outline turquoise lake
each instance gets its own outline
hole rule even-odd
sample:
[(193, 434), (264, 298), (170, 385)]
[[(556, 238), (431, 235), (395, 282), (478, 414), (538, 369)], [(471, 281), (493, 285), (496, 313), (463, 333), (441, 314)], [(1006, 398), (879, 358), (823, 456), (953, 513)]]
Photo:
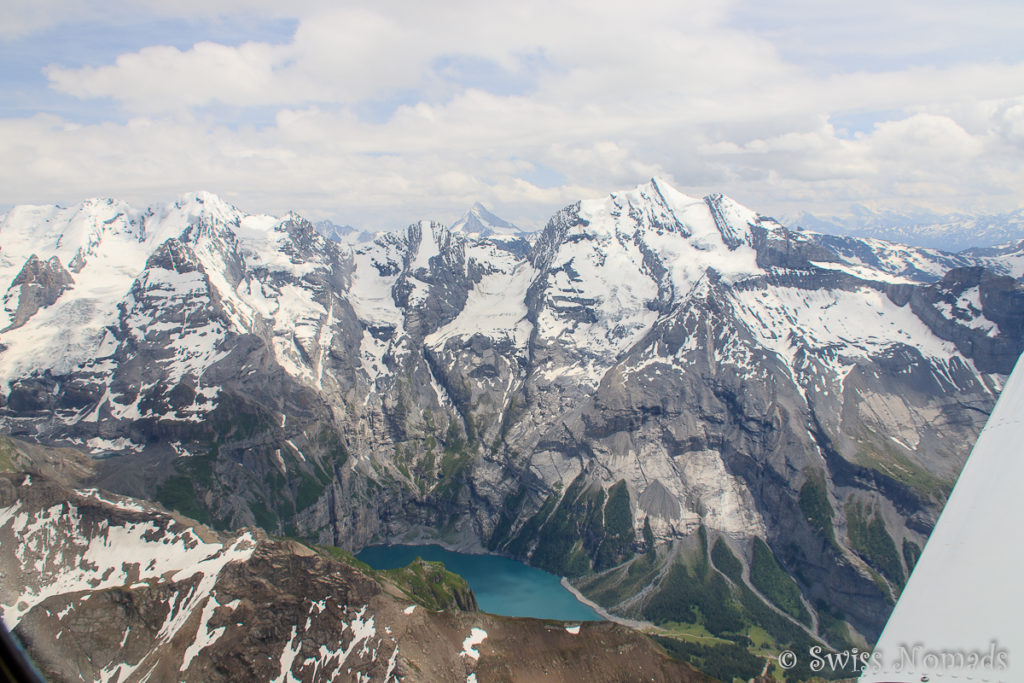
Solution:
[(418, 557), (431, 561), (442, 561), (447, 569), (460, 575), (465, 579), (476, 596), (479, 607), (482, 611), (500, 615), (555, 619), (570, 621), (601, 620), (601, 617), (562, 586), (559, 577), (508, 558), (490, 555), (465, 554), (446, 550), (436, 545), (416, 546), (395, 545), (366, 547), (356, 557), (376, 569), (391, 569), (407, 565)]

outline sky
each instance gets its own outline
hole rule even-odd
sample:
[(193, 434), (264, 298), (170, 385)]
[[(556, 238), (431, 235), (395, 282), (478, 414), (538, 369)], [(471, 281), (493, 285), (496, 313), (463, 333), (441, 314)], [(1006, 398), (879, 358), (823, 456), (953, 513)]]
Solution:
[(371, 229), (396, 228), (423, 218), (451, 222), (478, 201), (522, 227), (541, 227), (556, 210), (574, 201), (636, 186), (656, 175), (693, 196), (719, 191), (766, 215), (843, 214), (854, 203), (879, 208), (923, 207), (939, 211), (1006, 211), (1024, 206), (1024, 14), (1019, 0), (860, 0), (856, 3), (815, 0), (664, 0), (561, 2), (338, 2), (323, 0), (4, 0), (0, 16), (0, 205), (74, 203), (89, 197), (116, 197), (144, 207), (195, 190), (212, 191), (245, 211), (303, 215)]

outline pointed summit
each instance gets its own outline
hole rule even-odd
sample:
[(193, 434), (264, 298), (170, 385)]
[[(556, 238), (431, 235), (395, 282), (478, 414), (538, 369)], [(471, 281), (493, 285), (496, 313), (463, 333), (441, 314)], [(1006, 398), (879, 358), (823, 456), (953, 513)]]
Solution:
[(316, 231), (325, 237), (335, 242), (344, 243), (358, 240), (361, 235), (366, 235), (350, 225), (339, 225), (329, 220), (324, 219), (313, 224)]
[(450, 226), (451, 232), (460, 232), (464, 234), (478, 237), (503, 236), (522, 236), (525, 231), (497, 216), (477, 201), (472, 208), (457, 221)]

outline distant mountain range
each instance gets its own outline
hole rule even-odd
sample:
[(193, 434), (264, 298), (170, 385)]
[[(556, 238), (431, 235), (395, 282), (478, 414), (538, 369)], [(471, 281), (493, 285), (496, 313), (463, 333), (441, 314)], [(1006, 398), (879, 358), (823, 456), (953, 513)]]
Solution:
[(0, 218), (0, 282), (8, 283), (0, 316), (0, 429), (19, 439), (79, 449), (98, 459), (88, 485), (160, 503), (223, 531), (249, 526), (352, 550), (373, 542), (431, 538), (449, 546), (502, 553), (570, 578), (588, 597), (625, 617), (690, 627), (729, 640), (767, 632), (774, 644), (862, 646), (876, 639), (994, 402), (1024, 346), (1024, 250), (1018, 247), (955, 254), (872, 239), (792, 230), (720, 194), (692, 198), (654, 178), (635, 188), (566, 206), (530, 236), (477, 206), (451, 228), (426, 221), (364, 240), (338, 228), (339, 242), (296, 214), (279, 217), (248, 214), (205, 192), (142, 209), (114, 200), (90, 200), (73, 207), (17, 207)]
[(361, 234), (359, 230), (349, 225), (338, 225), (329, 220), (322, 220), (313, 224), (315, 230), (326, 238), (336, 242), (346, 242), (356, 238)]
[(1001, 214), (936, 214), (925, 210), (903, 213), (892, 211), (878, 211), (856, 204), (846, 216), (819, 216), (804, 212), (781, 219), (785, 225), (829, 234), (880, 239), (905, 244), (956, 252), (971, 248), (998, 246), (1024, 240), (1024, 209)]
[[(529, 233), (495, 215), (480, 203), (476, 203), (462, 217), (448, 227), (451, 232), (478, 239), (492, 236), (515, 237), (526, 237)], [(372, 241), (377, 233), (362, 231), (348, 225), (340, 226), (328, 220), (323, 220), (313, 224), (316, 231), (332, 241), (349, 244)]]

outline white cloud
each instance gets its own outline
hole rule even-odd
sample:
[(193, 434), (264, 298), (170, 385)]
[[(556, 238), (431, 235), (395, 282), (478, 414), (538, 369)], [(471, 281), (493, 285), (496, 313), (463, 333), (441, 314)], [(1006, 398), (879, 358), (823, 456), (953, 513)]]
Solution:
[[(1008, 151), (1005, 141), (1005, 115), (1017, 108), (996, 108), (983, 132), (972, 133), (948, 116), (922, 113), (876, 124), (873, 130), (848, 139), (838, 136), (832, 126), (825, 123), (812, 132), (786, 134), (770, 138), (753, 140), (744, 145), (726, 142), (707, 146), (703, 152), (737, 168), (745, 166), (770, 172), (768, 176), (749, 185), (756, 194), (771, 188), (793, 198), (791, 202), (806, 201), (823, 202), (888, 200), (888, 204), (911, 201), (947, 209), (968, 206), (980, 207), (1004, 194), (1010, 206), (1019, 202), (1018, 189), (1024, 186), (1024, 167), (1020, 163), (1019, 152)], [(977, 109), (993, 109), (982, 102)]]
[[(692, 192), (726, 191), (759, 210), (774, 212), (799, 202), (837, 203), (852, 200), (1016, 203), (1022, 178), (1017, 157), (1024, 142), (1024, 60), (956, 59), (853, 68), (857, 53), (887, 59), (894, 51), (872, 40), (870, 20), (887, 7), (866, 1), (844, 15), (798, 0), (774, 5), (761, 26), (737, 21), (750, 2), (647, 2), (501, 3), (334, 3), (299, 0), (291, 4), (221, 0), (200, 4), (144, 3), (154, 17), (184, 11), (224, 17), (240, 11), (298, 18), (296, 30), (278, 41), (230, 45), (202, 42), (186, 49), (154, 44), (104, 64), (53, 64), (45, 71), (53, 90), (82, 99), (112, 98), (131, 120), (78, 126), (70, 118), (0, 119), (0, 202), (50, 201), (104, 193), (147, 202), (203, 186), (256, 210), (299, 210), (364, 224), (396, 224), (424, 217), (452, 218), (475, 199), (505, 207), (511, 216), (540, 222), (557, 207), (584, 194), (603, 193), (661, 174)], [(881, 34), (903, 31), (901, 54), (920, 54), (935, 48), (916, 24), (951, 31), (964, 14), (942, 2), (931, 15), (920, 2), (897, 9)], [(832, 30), (843, 69), (793, 57), (822, 51), (813, 30), (846, 15), (851, 21)], [(453, 57), (506, 74), (516, 87), (489, 89), (450, 66)], [(849, 135), (829, 123), (836, 112), (887, 112), (864, 132)], [(540, 167), (565, 180), (557, 187), (540, 187), (528, 178)], [(22, 32), (40, 21), (27, 4), (16, 6)], [(89, 14), (88, 3), (52, 2), (73, 18)], [(769, 26), (771, 17), (793, 17), (794, 6), (802, 12), (797, 28)], [(262, 124), (244, 124), (253, 107), (261, 111)], [(369, 106), (386, 115), (365, 116)]]
[(898, 162), (913, 159), (916, 165), (927, 171), (934, 164), (946, 164), (969, 163), (982, 151), (983, 141), (973, 136), (957, 123), (948, 117), (931, 114), (918, 114), (902, 120), (880, 123), (868, 139), (877, 157), (885, 160)]
[(1009, 106), (1001, 107), (994, 117), (993, 130), (1000, 139), (1011, 145), (1024, 148), (1024, 104), (1010, 104)]
[(81, 98), (110, 97), (120, 101), (132, 111), (145, 112), (179, 111), (218, 102), (249, 106), (281, 101), (284, 93), (274, 92), (278, 84), (274, 76), (274, 67), (285, 62), (288, 57), (288, 49), (257, 43), (247, 43), (235, 48), (208, 42), (201, 42), (185, 52), (171, 46), (150, 46), (136, 53), (121, 55), (113, 65), (72, 69), (53, 66), (47, 68), (46, 73), (54, 89)]

